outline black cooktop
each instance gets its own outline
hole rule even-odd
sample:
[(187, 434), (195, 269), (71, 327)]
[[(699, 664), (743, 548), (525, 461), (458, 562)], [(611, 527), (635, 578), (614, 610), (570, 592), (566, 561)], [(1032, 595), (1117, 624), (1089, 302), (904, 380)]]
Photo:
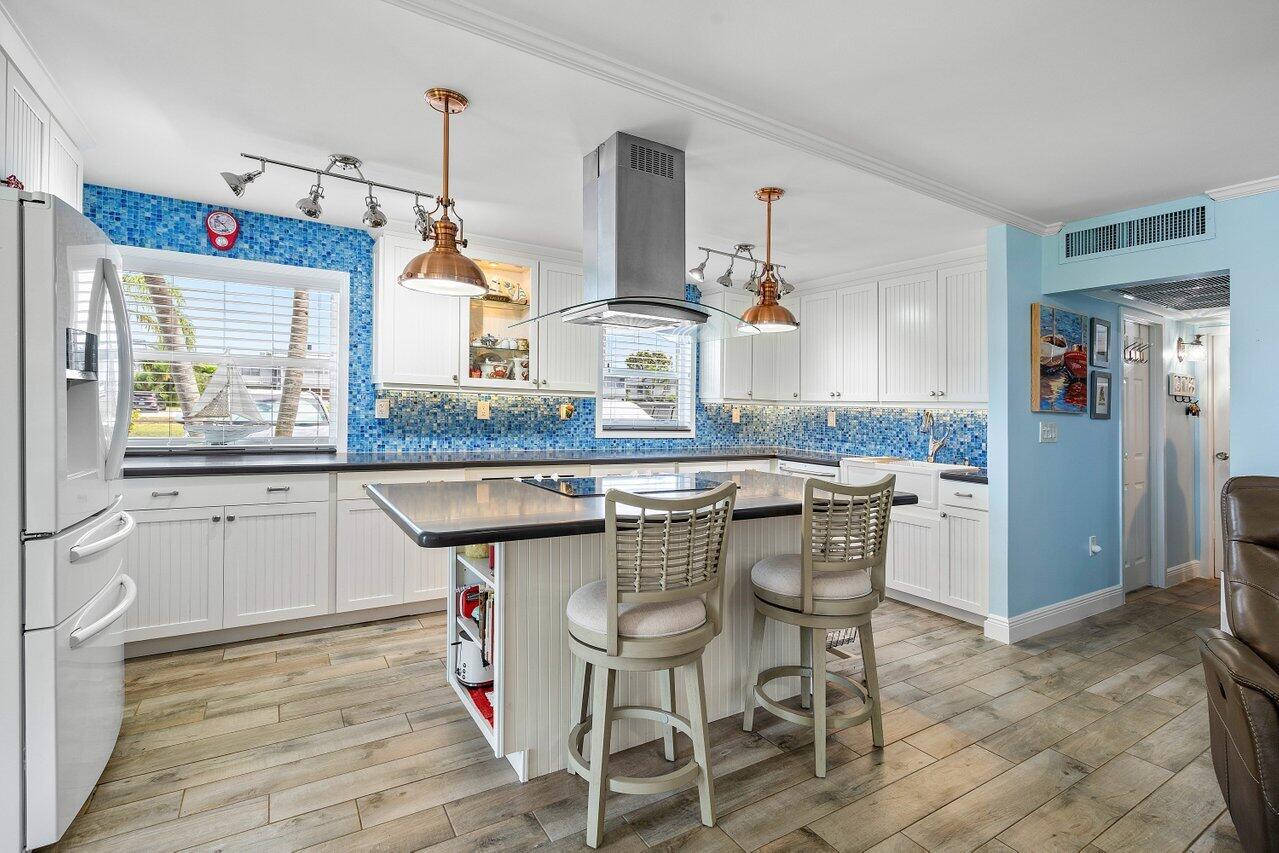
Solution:
[(702, 474), (686, 473), (682, 474), (616, 475), (589, 477), (569, 477), (556, 479), (545, 477), (540, 479), (528, 478), (520, 482), (573, 498), (602, 496), (612, 488), (635, 494), (686, 492), (709, 490), (718, 487), (722, 481)]

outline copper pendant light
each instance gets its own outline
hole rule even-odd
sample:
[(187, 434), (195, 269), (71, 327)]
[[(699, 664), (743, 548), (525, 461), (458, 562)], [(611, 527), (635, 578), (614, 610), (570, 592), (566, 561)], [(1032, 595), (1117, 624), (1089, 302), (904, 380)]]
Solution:
[(750, 326), (762, 333), (774, 333), (796, 330), (799, 325), (793, 314), (778, 302), (779, 286), (771, 260), (771, 212), (773, 202), (781, 198), (785, 191), (777, 187), (764, 187), (755, 192), (756, 198), (766, 203), (766, 233), (765, 256), (762, 274), (757, 285), (756, 302), (741, 316), (743, 326)]
[[(449, 194), (449, 124), (451, 115), (462, 112), (468, 104), (466, 97), (454, 91), (441, 88), (432, 88), (424, 94), (430, 106), (443, 114), (443, 183), (436, 210), (442, 211), (435, 221), (427, 220), (431, 226), (422, 232), (423, 240), (433, 240), (433, 247), (409, 261), (398, 279), (399, 283), (410, 289), (430, 293), (463, 297), (481, 297), (488, 292), (487, 280), (475, 262), (460, 253), (458, 246), (459, 226), (450, 219), (450, 211), (455, 205)], [(464, 248), (467, 242), (464, 237), (459, 241)]]

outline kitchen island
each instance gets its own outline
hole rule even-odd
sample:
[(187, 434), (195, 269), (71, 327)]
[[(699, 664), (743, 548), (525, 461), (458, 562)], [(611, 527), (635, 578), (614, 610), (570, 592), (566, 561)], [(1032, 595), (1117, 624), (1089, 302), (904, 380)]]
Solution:
[[(448, 679), (498, 756), (506, 756), (523, 780), (565, 768), (571, 670), (564, 610), (572, 591), (604, 576), (604, 498), (570, 497), (519, 480), (368, 485), (365, 492), (420, 547), (453, 549), (451, 587), (490, 608), (486, 624), (459, 611), (459, 593), (448, 596)], [(709, 645), (704, 658), (708, 717), (713, 720), (740, 713), (753, 607), (748, 575), (756, 561), (773, 555), (799, 552), (803, 478), (746, 471), (702, 474), (708, 484), (732, 480), (740, 484), (726, 561), (722, 634)], [(456, 677), (457, 642), (484, 642), (491, 651), (492, 691), (467, 689)], [(799, 637), (795, 627), (770, 623), (764, 644), (763, 667), (798, 663)], [(622, 673), (618, 680), (618, 704), (658, 705), (657, 680), (651, 673)], [(658, 737), (656, 723), (636, 720), (616, 724), (612, 745), (616, 751)], [(798, 691), (797, 678), (778, 682), (779, 698)], [(915, 495), (898, 493), (893, 505), (915, 504)], [(477, 549), (488, 556), (467, 556)]]

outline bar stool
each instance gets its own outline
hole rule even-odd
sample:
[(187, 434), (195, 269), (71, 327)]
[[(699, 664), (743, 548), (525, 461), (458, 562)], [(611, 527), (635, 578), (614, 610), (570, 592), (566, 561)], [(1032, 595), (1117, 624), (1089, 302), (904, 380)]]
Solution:
[[(882, 747), (884, 742), (871, 619), (872, 611), (884, 600), (887, 536), (895, 479), (890, 475), (870, 485), (852, 486), (812, 478), (805, 482), (800, 554), (774, 556), (757, 562), (750, 572), (755, 609), (751, 637), (749, 671), (745, 686), (743, 730), (752, 731), (756, 701), (784, 720), (814, 727), (816, 776), (826, 777), (826, 735), (829, 727), (855, 725), (870, 719), (874, 746)], [(799, 626), (801, 637), (800, 666), (779, 666), (758, 672), (767, 618)], [(826, 671), (827, 632), (859, 632), (865, 678), (861, 685), (838, 673)], [(801, 676), (801, 710), (792, 709), (769, 697), (763, 689), (771, 681), (786, 676)], [(862, 700), (862, 707), (851, 713), (827, 713), (826, 686), (828, 679)]]
[[(569, 598), (566, 611), (573, 662), (572, 715), (567, 745), (568, 770), (589, 780), (587, 845), (598, 848), (603, 835), (607, 792), (646, 794), (677, 790), (696, 780), (703, 824), (713, 827), (715, 819), (704, 684), (701, 660), (704, 649), (721, 630), (722, 576), (727, 553), (727, 538), (737, 490), (737, 484), (730, 482), (688, 498), (664, 499), (611, 490), (605, 495), (606, 516), (604, 578), (576, 589)], [(675, 730), (684, 732), (693, 742), (693, 759), (669, 773), (652, 777), (610, 776), (611, 724), (622, 719), (648, 719), (662, 724), (665, 758), (675, 760)], [(619, 671), (658, 672), (662, 707), (614, 705), (616, 676)], [(675, 714), (675, 670), (683, 668), (688, 717)], [(590, 736), (590, 764), (583, 757), (582, 744)]]

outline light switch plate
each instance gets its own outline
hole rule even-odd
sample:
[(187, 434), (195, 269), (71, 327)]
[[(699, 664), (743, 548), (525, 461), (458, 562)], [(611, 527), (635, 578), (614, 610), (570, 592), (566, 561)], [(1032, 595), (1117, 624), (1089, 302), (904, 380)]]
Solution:
[(731, 422), (735, 424), (739, 424), (741, 420), (741, 411), (740, 407), (735, 406), (731, 408)]
[(1056, 443), (1058, 439), (1058, 434), (1057, 423), (1041, 421), (1039, 424), (1039, 443)]
[(375, 419), (384, 419), (389, 418), (390, 414), (391, 400), (384, 397), (382, 398), (377, 398), (375, 404)]
[(491, 404), (487, 401), (478, 401), (476, 405), (476, 418), (480, 420), (488, 420), (491, 416)]
[(828, 427), (832, 428), (836, 427), (836, 411), (833, 409), (829, 409), (827, 413), (826, 423)]

